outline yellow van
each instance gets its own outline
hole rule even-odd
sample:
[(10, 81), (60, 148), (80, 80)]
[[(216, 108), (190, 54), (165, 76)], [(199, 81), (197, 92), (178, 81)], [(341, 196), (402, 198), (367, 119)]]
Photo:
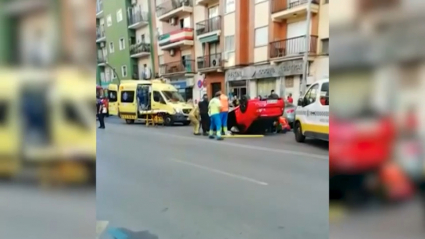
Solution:
[(137, 119), (143, 119), (143, 113), (152, 110), (157, 110), (165, 112), (164, 121), (165, 125), (173, 125), (176, 123), (181, 123), (185, 125), (191, 124), (188, 117), (191, 110), (192, 110), (192, 106), (187, 104), (176, 88), (172, 85), (164, 82), (164, 81), (157, 79), (158, 80), (147, 81), (143, 80), (133, 81), (121, 81), (118, 94), (118, 105), (119, 117), (125, 119), (128, 124), (133, 123)]
[(20, 150), (21, 152), (21, 138), (20, 121), (21, 119), (19, 111), (19, 83), (15, 74), (8, 74), (5, 69), (0, 75), (0, 149), (0, 178), (10, 178), (16, 175), (19, 171), (21, 167)]

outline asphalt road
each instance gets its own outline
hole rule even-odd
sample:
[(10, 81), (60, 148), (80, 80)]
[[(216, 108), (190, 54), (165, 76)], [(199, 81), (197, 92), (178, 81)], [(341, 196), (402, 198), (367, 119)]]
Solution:
[[(261, 138), (213, 140), (191, 134), (191, 127), (147, 127), (141, 124), (127, 125), (117, 118), (107, 118), (106, 129), (97, 131), (97, 184), (96, 193), (97, 221), (109, 221), (109, 228), (123, 228), (134, 233), (129, 239), (173, 239), (177, 238), (194, 239), (256, 239), (260, 238), (277, 239), (285, 238), (298, 239), (324, 239), (329, 237), (328, 206), (328, 167), (327, 144), (313, 141), (305, 144), (296, 143), (292, 133)], [(101, 238), (110, 238), (106, 234)]]

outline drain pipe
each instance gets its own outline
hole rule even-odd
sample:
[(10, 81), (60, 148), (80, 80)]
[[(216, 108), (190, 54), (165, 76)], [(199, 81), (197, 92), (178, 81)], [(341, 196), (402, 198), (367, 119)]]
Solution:
[(306, 39), (305, 46), (305, 50), (303, 60), (303, 73), (301, 82), (300, 87), (300, 97), (304, 95), (306, 90), (308, 70), (308, 56), (310, 48), (310, 44), (311, 36), (310, 38), (311, 31), (310, 33), (311, 19), (311, 10), (312, 0), (308, 0), (307, 10)]

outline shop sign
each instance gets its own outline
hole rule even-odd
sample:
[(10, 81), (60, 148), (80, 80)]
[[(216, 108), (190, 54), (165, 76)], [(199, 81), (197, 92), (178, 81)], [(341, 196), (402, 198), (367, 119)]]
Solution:
[(226, 71), (225, 75), (226, 81), (231, 81), (242, 80), (244, 77), (244, 72), (245, 68), (241, 68), (237, 69), (233, 69)]
[(278, 67), (279, 75), (282, 76), (301, 75), (303, 74), (303, 61), (301, 60), (298, 60), (294, 61), (286, 61), (281, 63)]
[(178, 81), (176, 82), (170, 81), (170, 84), (174, 86), (177, 90), (181, 89), (185, 89), (187, 85), (186, 82), (187, 81)]
[(280, 76), (278, 71), (276, 67), (274, 66), (267, 65), (263, 66), (260, 66), (254, 67), (253, 72), (251, 76), (251, 79), (271, 78), (275, 78)]

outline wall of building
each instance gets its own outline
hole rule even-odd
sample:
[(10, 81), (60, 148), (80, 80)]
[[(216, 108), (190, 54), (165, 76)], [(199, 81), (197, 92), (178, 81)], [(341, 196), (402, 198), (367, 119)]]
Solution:
[[(108, 47), (108, 62), (111, 66), (115, 68), (121, 79), (130, 79), (133, 69), (133, 65), (130, 57), (129, 44), (129, 36), (128, 21), (126, 12), (129, 6), (126, 1), (104, 0), (103, 3), (104, 8), (105, 28), (105, 33), (107, 37), (106, 47)], [(121, 9), (122, 10), (123, 20), (117, 23), (117, 11)], [(121, 50), (119, 48), (119, 38), (124, 38), (125, 45), (125, 49)], [(127, 76), (125, 77), (122, 75), (121, 68), (123, 65), (127, 66)], [(114, 51), (112, 54), (109, 50), (110, 41), (114, 43)], [(112, 20), (112, 25), (108, 27), (107, 23), (108, 21), (108, 16), (111, 16)]]
[[(254, 30), (258, 28), (263, 27), (269, 26), (269, 25), (271, 21), (271, 17), (269, 16), (270, 10), (270, 5), (269, 1), (264, 1), (257, 4), (255, 4), (254, 17)], [(268, 53), (268, 47), (270, 40), (271, 39), (268, 39), (267, 44), (262, 46), (256, 47), (255, 48), (255, 43), (254, 41), (254, 45), (253, 60), (250, 62), (258, 63), (263, 62), (267, 62), (269, 54)], [(255, 30), (254, 33), (253, 37), (255, 38)], [(269, 32), (269, 30), (266, 31)], [(269, 17), (264, 17), (267, 16)]]

